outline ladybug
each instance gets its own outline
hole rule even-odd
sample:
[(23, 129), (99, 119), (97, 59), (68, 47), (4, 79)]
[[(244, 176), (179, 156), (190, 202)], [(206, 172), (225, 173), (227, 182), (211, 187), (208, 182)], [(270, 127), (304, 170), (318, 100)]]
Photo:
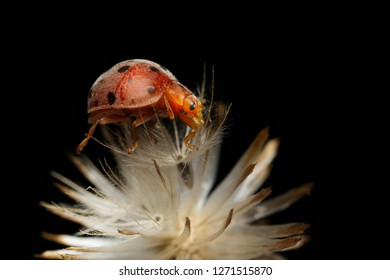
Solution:
[(114, 123), (126, 124), (131, 119), (133, 119), (130, 128), (133, 139), (132, 143), (128, 150), (129, 155), (135, 150), (138, 144), (138, 136), (135, 128), (151, 120), (155, 120), (159, 117), (164, 118), (169, 117), (172, 121), (176, 117), (193, 130), (182, 140), (188, 149), (192, 149), (196, 148), (189, 143), (204, 124), (203, 115), (204, 101), (200, 101), (189, 89), (179, 82), (171, 72), (162, 66), (154, 62), (143, 59), (133, 59), (124, 61), (118, 63), (98, 77), (90, 89), (88, 96), (88, 122), (91, 126), (84, 139), (77, 147), (76, 151), (79, 155), (93, 134), (98, 124), (103, 125)]

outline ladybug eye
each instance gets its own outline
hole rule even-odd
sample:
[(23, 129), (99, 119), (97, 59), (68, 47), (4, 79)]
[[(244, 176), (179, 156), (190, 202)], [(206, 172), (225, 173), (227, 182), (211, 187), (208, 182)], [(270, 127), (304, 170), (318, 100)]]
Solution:
[(190, 102), (190, 108), (189, 106), (190, 110), (194, 110), (196, 106), (195, 102), (193, 101)]
[(184, 103), (183, 106), (184, 111), (187, 112), (195, 110), (197, 108), (198, 104), (194, 98), (195, 97), (191, 95), (191, 96), (186, 97), (183, 103)]

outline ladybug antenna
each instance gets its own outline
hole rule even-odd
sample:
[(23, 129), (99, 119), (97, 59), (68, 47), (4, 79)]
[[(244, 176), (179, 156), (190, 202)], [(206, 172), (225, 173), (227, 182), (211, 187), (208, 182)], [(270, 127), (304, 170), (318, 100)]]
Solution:
[(211, 111), (213, 106), (214, 98), (214, 82), (215, 78), (214, 71), (214, 65), (210, 66), (212, 67), (211, 71), (212, 71), (211, 87), (211, 91), (210, 104), (208, 109), (208, 113), (207, 120), (209, 120), (211, 116)]
[(200, 92), (200, 99), (204, 99), (206, 90), (206, 82), (207, 76), (206, 63), (204, 63), (203, 66), (203, 75), (201, 87)]

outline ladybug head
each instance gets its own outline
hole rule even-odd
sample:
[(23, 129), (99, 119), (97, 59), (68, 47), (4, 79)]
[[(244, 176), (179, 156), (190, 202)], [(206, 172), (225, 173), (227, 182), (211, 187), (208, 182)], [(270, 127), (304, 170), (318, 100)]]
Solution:
[(178, 116), (180, 120), (186, 124), (190, 127), (194, 129), (200, 129), (204, 123), (203, 116), (203, 110), (205, 107), (199, 99), (194, 95), (189, 95), (185, 97), (183, 101), (183, 105)]
[(201, 128), (204, 123), (203, 116), (203, 110), (205, 107), (201, 101), (187, 88), (183, 85), (176, 81), (168, 86), (166, 93), (166, 97), (175, 116), (179, 118), (185, 124), (193, 129), (197, 130)]

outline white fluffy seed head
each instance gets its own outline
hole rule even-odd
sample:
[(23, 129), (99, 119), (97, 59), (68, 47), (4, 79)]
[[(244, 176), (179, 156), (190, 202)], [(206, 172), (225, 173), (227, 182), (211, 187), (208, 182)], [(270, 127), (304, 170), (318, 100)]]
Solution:
[(283, 209), (311, 191), (312, 185), (304, 185), (276, 198), (267, 199), (272, 189), (261, 187), (270, 172), (270, 166), (277, 152), (278, 141), (274, 139), (268, 140), (269, 134), (267, 129), (260, 132), (238, 162), (219, 184), (215, 185), (217, 176), (220, 147), (225, 130), (225, 122), (230, 106), (219, 104), (206, 113), (205, 124), (192, 141), (196, 149), (190, 150), (184, 145), (182, 140), (190, 131), (179, 122), (160, 119), (154, 127), (140, 126), (137, 130), (139, 137), (139, 144), (134, 153), (128, 155), (127, 150), (132, 139), (128, 126), (102, 126), (103, 138), (100, 142), (110, 149), (116, 161), (115, 167), (104, 164), (98, 167), (85, 156), (71, 156), (71, 160), (90, 183), (92, 187), (81, 186), (56, 172), (51, 173), (60, 183), (60, 189), (77, 202), (74, 206), (43, 203), (41, 204), (53, 213), (82, 225), (81, 233), (74, 235), (62, 235), (46, 234), (45, 237), (69, 247), (57, 250), (43, 252), (39, 256), (43, 258), (98, 259), (235, 259), (278, 258), (283, 257), (277, 252), (300, 247), (303, 243), (308, 225), (300, 223), (292, 223), (277, 225), (256, 225), (258, 220)]

